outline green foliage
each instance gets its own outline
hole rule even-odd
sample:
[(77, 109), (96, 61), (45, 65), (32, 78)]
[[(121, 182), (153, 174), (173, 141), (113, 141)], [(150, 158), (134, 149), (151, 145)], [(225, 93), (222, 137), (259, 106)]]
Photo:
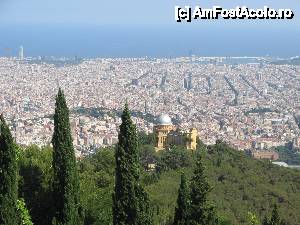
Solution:
[(177, 204), (175, 211), (175, 213), (173, 225), (187, 225), (189, 224), (190, 208), (190, 194), (187, 182), (186, 183), (186, 178), (183, 172), (181, 176), (181, 181), (178, 193)]
[(19, 166), (19, 172), (20, 176), (19, 181), (19, 196), (25, 199), (26, 204), (30, 211), (31, 217), (34, 224), (38, 224), (49, 225), (51, 224), (52, 217), (51, 213), (53, 204), (52, 191), (53, 172), (51, 164), (52, 162), (52, 150), (49, 146), (41, 148), (37, 146), (33, 145), (28, 147), (24, 149), (19, 149), (19, 158), (18, 162)]
[(272, 216), (271, 219), (269, 223), (269, 225), (280, 225), (282, 224), (281, 221), (278, 211), (277, 206), (275, 203), (274, 208), (272, 212)]
[(21, 225), (33, 225), (32, 221), (27, 208), (26, 209), (26, 205), (23, 198), (17, 200), (17, 209), (21, 219)]
[(158, 158), (154, 149), (154, 146), (152, 145), (147, 144), (145, 145), (139, 146), (140, 160), (142, 167), (146, 170), (150, 169), (148, 167), (149, 164), (156, 163), (158, 159)]
[(52, 140), (53, 148), (53, 164), (52, 162), (54, 176), (53, 185), (54, 211), (54, 224), (61, 225), (77, 225), (81, 224), (82, 216), (82, 211), (79, 200), (79, 179), (76, 166), (75, 156), (70, 129), (69, 116), (69, 112), (62, 89), (59, 89), (56, 99), (56, 105), (54, 117), (54, 132)]
[(279, 160), (277, 161), (281, 161), (285, 162), (290, 165), (300, 165), (300, 154), (292, 150), (285, 146), (279, 146), (281, 147), (277, 147), (276, 150), (279, 154)]
[(16, 150), (16, 146), (14, 142), (10, 131), (2, 115), (0, 115), (0, 224), (7, 225), (15, 225), (19, 223), (20, 218), (17, 212), (17, 200), (18, 196), (17, 187), (17, 173)]
[(277, 205), (275, 204), (273, 209), (271, 219), (268, 221), (266, 217), (263, 223), (263, 225), (285, 225), (286, 223), (282, 220), (281, 220), (278, 210)]
[[(199, 147), (203, 154), (202, 161), (206, 168), (205, 172), (209, 183), (213, 188), (207, 200), (215, 205), (215, 210), (219, 218), (219, 224), (226, 225), (250, 225), (249, 211), (256, 216), (257, 220), (262, 221), (265, 216), (270, 217), (274, 201), (279, 206), (280, 214), (288, 225), (300, 224), (300, 217), (299, 213), (300, 205), (300, 171), (279, 167), (267, 161), (252, 160), (243, 153), (232, 149), (222, 142), (213, 146), (203, 146)], [(85, 211), (85, 225), (112, 225), (112, 195), (114, 188), (115, 160), (113, 147), (105, 149), (100, 149), (97, 153), (85, 158), (78, 163), (80, 174), (80, 188), (81, 204)], [(169, 169), (160, 173), (141, 171), (141, 182), (149, 196), (153, 210), (154, 225), (171, 225), (174, 218), (174, 210), (177, 204), (178, 190), (181, 178), (181, 170), (185, 173), (188, 180), (192, 177), (196, 159), (196, 153), (186, 152), (190, 160), (190, 164), (183, 168)], [(29, 209), (34, 224), (47, 224), (42, 222), (35, 222), (32, 212), (38, 212), (40, 205), (38, 196), (46, 194), (51, 182), (51, 149), (47, 148), (43, 150), (33, 145), (33, 147), (20, 151), (20, 160), (26, 165), (39, 168), (43, 176), (36, 176), (40, 173), (29, 173), (26, 179), (20, 179), (20, 184), (36, 193), (32, 200), (24, 198)], [(41, 181), (39, 185), (44, 188), (34, 188), (34, 177)], [(161, 152), (154, 155), (159, 161), (165, 153)], [(48, 214), (41, 211), (41, 215), (47, 216)], [(138, 148), (143, 150), (143, 144)], [(28, 178), (32, 174), (32, 179)]]
[(138, 132), (138, 141), (140, 146), (148, 145), (153, 146), (155, 142), (155, 134), (153, 133), (147, 134), (144, 132)]
[(259, 225), (259, 222), (256, 215), (250, 212), (248, 212), (248, 216), (249, 224), (252, 225)]
[[(251, 160), (242, 153), (236, 151), (221, 143), (215, 146), (211, 146), (207, 155), (208, 159), (207, 163), (208, 167), (209, 176), (214, 187), (212, 198), (217, 204), (217, 210), (227, 215), (233, 223), (238, 223), (247, 224), (245, 217), (249, 211), (256, 214), (261, 221), (268, 212), (268, 209), (272, 208), (273, 202), (279, 203), (286, 212), (285, 215), (291, 224), (295, 221), (299, 222), (299, 218), (296, 214), (294, 209), (300, 207), (299, 201), (300, 197), (296, 193), (300, 190), (300, 186), (298, 182), (300, 178), (300, 173), (294, 170), (278, 167), (267, 161)], [(224, 201), (217, 201), (220, 199), (224, 199)]]
[(193, 175), (191, 179), (190, 189), (191, 191), (191, 206), (190, 219), (189, 223), (192, 225), (200, 225), (205, 224), (207, 225), (212, 224), (216, 224), (216, 218), (213, 209), (210, 205), (208, 201), (208, 194), (212, 189), (208, 182), (207, 177), (205, 173), (205, 167), (202, 161), (202, 157), (199, 152), (198, 155)]
[[(208, 200), (214, 204), (221, 224), (238, 224), (249, 225), (248, 211), (255, 214), (258, 220), (263, 221), (264, 216), (268, 214), (271, 208), (274, 201), (280, 206), (281, 212), (287, 224), (293, 225), (300, 224), (300, 215), (297, 213), (300, 208), (300, 171), (279, 167), (267, 161), (254, 160), (248, 157), (243, 153), (230, 148), (225, 144), (220, 142), (216, 145), (212, 146), (208, 146), (207, 151), (203, 156), (203, 163), (206, 167), (207, 179), (213, 188)], [(154, 216), (155, 224), (165, 224), (169, 217), (173, 215), (176, 204), (176, 199), (180, 178), (180, 173), (176, 170), (169, 170), (161, 173), (158, 181), (147, 186), (146, 189), (150, 196), (153, 206), (156, 210)], [(183, 169), (188, 179), (192, 176), (193, 172), (192, 168), (194, 164), (192, 159), (191, 165)], [(195, 157), (195, 154), (190, 154), (191, 158)], [(205, 151), (202, 147), (201, 151)]]
[(191, 165), (192, 161), (191, 154), (184, 148), (176, 146), (172, 146), (169, 150), (160, 151), (159, 155), (159, 159), (157, 160), (157, 164), (156, 169), (158, 173), (165, 171), (173, 169), (177, 169), (187, 167)]
[[(84, 224), (91, 225), (108, 225), (112, 224), (112, 214), (111, 210), (112, 202), (111, 198), (114, 182), (114, 169), (115, 165), (113, 148), (109, 148), (105, 149), (101, 149), (95, 154), (93, 156), (87, 157), (78, 163), (78, 167), (80, 172), (80, 195), (81, 204), (85, 212), (85, 219)], [(50, 212), (53, 204), (51, 195), (52, 171), (51, 165), (52, 161), (52, 149), (48, 147), (44, 148), (40, 148), (37, 146), (31, 146), (21, 151), (19, 165), (20, 163), (20, 172), (21, 178), (19, 183), (20, 187), (20, 195), (26, 197), (25, 200), (33, 220), (34, 224), (51, 224), (52, 220)], [(33, 171), (40, 171), (38, 172), (31, 172)]]
[(80, 188), (81, 204), (85, 211), (85, 219), (84, 224), (89, 225), (112, 225), (112, 201), (111, 197), (113, 192), (114, 180), (115, 163), (114, 152), (114, 148), (107, 148), (105, 149), (101, 149), (91, 156), (86, 158), (79, 162), (81, 186)]
[(119, 140), (115, 154), (116, 165), (115, 180), (115, 185), (113, 197), (113, 225), (140, 225), (145, 224), (149, 225), (152, 224), (152, 214), (148, 197), (146, 193), (140, 185), (140, 169), (138, 147), (138, 141), (136, 132), (136, 128), (131, 119), (128, 107), (126, 103), (122, 118), (122, 124), (120, 125)]
[(269, 223), (267, 217), (265, 215), (262, 225), (269, 225)]

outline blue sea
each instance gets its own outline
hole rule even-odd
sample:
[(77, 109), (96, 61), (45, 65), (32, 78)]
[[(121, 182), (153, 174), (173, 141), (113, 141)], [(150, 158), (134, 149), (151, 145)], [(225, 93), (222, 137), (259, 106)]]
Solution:
[(24, 55), (34, 57), (38, 56), (73, 57), (75, 56), (83, 58), (106, 57), (169, 57), (186, 56), (192, 54), (203, 56), (260, 56), (287, 57), (300, 55), (300, 29), (295, 30), (287, 28), (285, 29), (274, 27), (270, 29), (266, 28), (259, 28), (239, 27), (239, 29), (219, 26), (209, 26), (203, 27), (199, 26), (165, 25), (156, 26), (150, 25), (110, 25), (96, 26), (88, 25), (68, 26), (64, 25), (54, 26), (39, 25), (31, 26), (7, 26), (0, 25), (0, 56), (17, 56), (19, 47), (24, 46)]

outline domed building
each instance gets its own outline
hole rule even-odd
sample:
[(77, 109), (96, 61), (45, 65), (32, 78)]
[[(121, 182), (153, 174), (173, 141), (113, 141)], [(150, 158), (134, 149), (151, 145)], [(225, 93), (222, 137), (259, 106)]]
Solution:
[(172, 125), (172, 122), (170, 117), (168, 116), (170, 115), (164, 114), (163, 114), (159, 116), (158, 120), (158, 124), (161, 125)]
[(158, 117), (156, 126), (154, 126), (154, 133), (156, 138), (155, 143), (155, 150), (158, 151), (163, 150), (167, 148), (172, 145), (184, 146), (188, 149), (190, 149), (195, 150), (197, 146), (197, 141), (198, 133), (196, 129), (192, 128), (188, 130), (179, 130), (176, 126), (172, 124), (172, 120), (167, 114), (163, 114)]

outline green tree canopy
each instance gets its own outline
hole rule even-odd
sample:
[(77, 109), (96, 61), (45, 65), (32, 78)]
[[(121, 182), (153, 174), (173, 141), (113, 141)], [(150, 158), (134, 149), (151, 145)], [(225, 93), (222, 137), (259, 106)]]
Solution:
[(147, 194), (140, 185), (140, 168), (138, 146), (138, 142), (136, 128), (131, 119), (128, 104), (126, 104), (122, 116), (122, 123), (120, 126), (120, 130), (118, 138), (119, 140), (115, 154), (116, 165), (115, 178), (115, 187), (113, 197), (113, 225), (148, 225), (152, 224), (152, 215), (148, 196)]
[(54, 132), (52, 140), (53, 148), (53, 163), (52, 163), (54, 174), (53, 190), (54, 204), (54, 218), (53, 223), (61, 225), (77, 225), (81, 224), (82, 218), (81, 208), (79, 202), (79, 183), (78, 172), (76, 166), (75, 154), (72, 141), (69, 119), (69, 112), (63, 91), (59, 89), (56, 99), (54, 119)]
[(214, 210), (212, 206), (210, 206), (208, 199), (208, 194), (212, 189), (208, 182), (205, 172), (205, 166), (203, 165), (201, 153), (196, 153), (198, 154), (194, 171), (191, 181), (190, 187), (191, 193), (191, 202), (190, 225), (208, 225), (217, 223), (216, 218), (214, 214)]
[(173, 225), (187, 225), (189, 224), (190, 208), (190, 194), (188, 186), (185, 175), (183, 172), (181, 176), (181, 181), (180, 186), (178, 191), (177, 206), (175, 210), (175, 213)]
[(20, 218), (17, 211), (17, 200), (18, 196), (17, 187), (17, 173), (16, 150), (16, 146), (8, 126), (5, 121), (3, 115), (0, 115), (0, 225), (14, 225), (19, 224)]
[(24, 200), (25, 199), (18, 199), (17, 202), (17, 209), (19, 213), (21, 220), (21, 224), (19, 225), (33, 225), (32, 221), (25, 203)]

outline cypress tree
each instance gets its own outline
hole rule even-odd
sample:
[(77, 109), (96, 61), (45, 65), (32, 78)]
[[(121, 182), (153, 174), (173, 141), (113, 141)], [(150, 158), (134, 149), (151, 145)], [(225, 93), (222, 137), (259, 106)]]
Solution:
[(180, 186), (178, 191), (177, 206), (175, 210), (175, 213), (173, 225), (188, 225), (190, 204), (189, 191), (189, 190), (184, 173), (182, 173), (181, 177), (181, 181)]
[(143, 188), (143, 187), (138, 184), (137, 183), (136, 190), (136, 194), (138, 202), (137, 207), (137, 213), (136, 222), (133, 224), (140, 225), (152, 225), (153, 223), (153, 211), (150, 204), (150, 200), (148, 196), (148, 195)]
[(269, 223), (269, 225), (279, 225), (283, 224), (280, 218), (278, 211), (277, 205), (275, 204), (273, 209), (271, 219)]
[(16, 146), (8, 126), (5, 121), (3, 115), (0, 115), (0, 225), (14, 225), (19, 224), (20, 220), (17, 210), (17, 200), (18, 196), (17, 189), (17, 173), (16, 150)]
[(82, 223), (81, 208), (79, 204), (79, 183), (78, 172), (76, 166), (75, 154), (72, 141), (69, 119), (69, 111), (65, 99), (63, 91), (59, 89), (56, 99), (54, 119), (54, 132), (52, 140), (53, 148), (53, 160), (52, 164), (54, 173), (53, 189), (54, 207), (54, 213), (53, 224), (66, 225), (78, 225)]
[(148, 225), (152, 224), (152, 213), (147, 193), (143, 189), (139, 184), (140, 176), (140, 169), (138, 147), (138, 142), (136, 128), (131, 119), (127, 102), (122, 115), (122, 124), (120, 125), (120, 129), (118, 137), (119, 142), (116, 148), (115, 157), (116, 162), (115, 181), (115, 185), (113, 197), (113, 225)]
[(262, 225), (283, 225), (286, 223), (283, 220), (282, 221), (278, 212), (278, 208), (276, 204), (275, 203), (272, 211), (272, 215), (270, 220), (269, 221), (265, 215)]
[(214, 212), (214, 208), (210, 205), (208, 199), (208, 195), (211, 190), (212, 189), (207, 180), (205, 173), (205, 167), (202, 162), (202, 158), (199, 152), (198, 154), (196, 164), (193, 175), (191, 181), (190, 187), (191, 193), (191, 201), (190, 224), (193, 225), (202, 225), (217, 224), (217, 219)]

